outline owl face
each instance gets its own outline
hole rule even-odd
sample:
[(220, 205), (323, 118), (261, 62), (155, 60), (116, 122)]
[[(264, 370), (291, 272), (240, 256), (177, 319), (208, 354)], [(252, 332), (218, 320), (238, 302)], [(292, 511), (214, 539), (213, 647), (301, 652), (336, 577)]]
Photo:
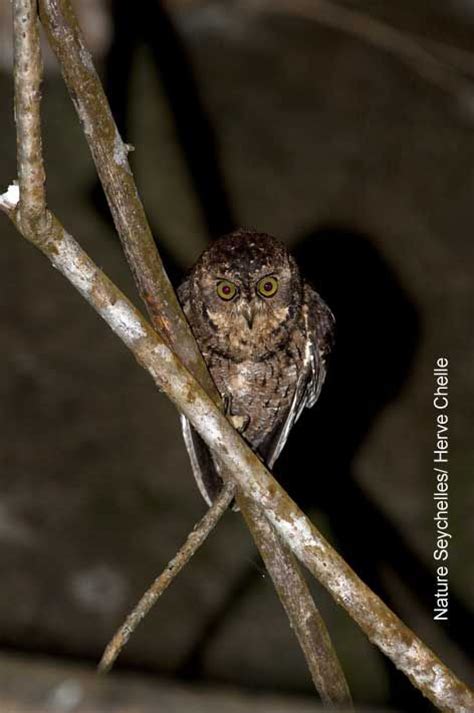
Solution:
[(190, 280), (193, 317), (201, 322), (201, 330), (206, 329), (213, 349), (238, 360), (262, 358), (280, 347), (294, 321), (297, 307), (301, 302), (301, 279), (296, 264), (284, 246), (268, 235), (241, 231), (224, 237), (214, 243), (197, 262)]

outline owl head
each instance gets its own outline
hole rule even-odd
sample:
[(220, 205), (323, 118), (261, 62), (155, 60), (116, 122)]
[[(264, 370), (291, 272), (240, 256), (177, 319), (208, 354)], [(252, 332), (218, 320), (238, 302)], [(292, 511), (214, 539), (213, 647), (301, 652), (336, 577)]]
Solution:
[(198, 336), (204, 337), (207, 344), (224, 355), (239, 360), (250, 358), (264, 358), (268, 353), (276, 350), (286, 339), (302, 300), (302, 281), (296, 263), (283, 244), (269, 235), (246, 230), (240, 230), (218, 239), (204, 252), (195, 265), (187, 281), (191, 323)]

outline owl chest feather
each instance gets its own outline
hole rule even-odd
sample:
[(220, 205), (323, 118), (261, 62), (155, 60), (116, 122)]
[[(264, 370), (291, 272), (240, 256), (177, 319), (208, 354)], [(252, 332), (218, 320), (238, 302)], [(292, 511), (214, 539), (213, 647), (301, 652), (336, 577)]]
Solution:
[(245, 438), (256, 449), (263, 440), (285, 417), (294, 396), (300, 368), (299, 358), (300, 350), (294, 348), (294, 341), (293, 348), (280, 349), (266, 359), (260, 360), (249, 359), (237, 362), (214, 354), (208, 362), (211, 373), (219, 391), (227, 403), (229, 415), (235, 426), (241, 430)]

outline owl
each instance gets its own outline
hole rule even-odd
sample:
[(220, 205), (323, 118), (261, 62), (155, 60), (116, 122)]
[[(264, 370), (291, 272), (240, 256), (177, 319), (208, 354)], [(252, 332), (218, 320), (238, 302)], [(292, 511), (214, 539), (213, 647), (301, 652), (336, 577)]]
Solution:
[[(226, 415), (248, 444), (270, 469), (278, 457), (294, 424), (300, 416), (304, 407), (312, 407), (318, 398), (326, 373), (326, 361), (333, 342), (334, 319), (330, 310), (318, 294), (302, 277), (295, 261), (284, 245), (269, 235), (248, 230), (239, 230), (217, 240), (202, 254), (178, 289), (178, 298), (215, 384), (223, 400)], [(186, 418), (181, 416), (182, 429), (194, 476), (205, 501), (210, 505), (222, 486), (218, 467), (207, 447)]]

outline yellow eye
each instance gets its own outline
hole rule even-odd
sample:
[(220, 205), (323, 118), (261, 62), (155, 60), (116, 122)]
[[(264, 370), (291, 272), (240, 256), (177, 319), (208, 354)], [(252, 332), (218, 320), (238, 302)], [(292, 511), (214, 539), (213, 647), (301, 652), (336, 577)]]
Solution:
[(278, 289), (278, 281), (275, 277), (271, 276), (267, 276), (259, 280), (257, 284), (257, 289), (258, 293), (264, 297), (268, 298), (274, 296)]
[(229, 301), (233, 299), (236, 295), (238, 290), (235, 284), (227, 280), (221, 280), (217, 283), (216, 290), (217, 294), (222, 300)]

